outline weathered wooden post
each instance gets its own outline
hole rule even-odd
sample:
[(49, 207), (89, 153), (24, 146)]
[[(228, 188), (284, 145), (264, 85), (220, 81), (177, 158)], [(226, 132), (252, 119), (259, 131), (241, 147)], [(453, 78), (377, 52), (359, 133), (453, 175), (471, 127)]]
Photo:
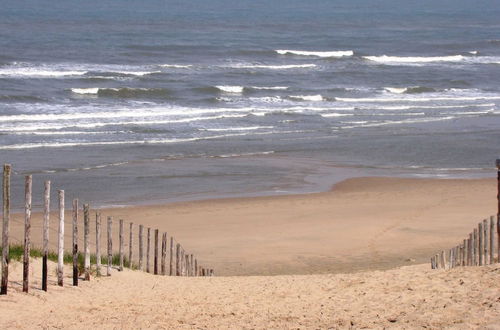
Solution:
[(124, 236), (123, 238), (124, 232), (123, 233), (124, 227), (124, 223), (123, 219), (120, 219), (119, 222), (119, 271), (123, 271), (124, 263), (124, 256), (123, 252), (124, 246)]
[(108, 256), (107, 269), (107, 276), (111, 276), (112, 260), (113, 257), (112, 252), (112, 222), (113, 218), (110, 216), (108, 216), (107, 221), (107, 252)]
[(133, 247), (133, 223), (130, 223), (129, 228), (129, 264), (129, 268), (132, 269), (132, 265)]
[(185, 276), (190, 276), (189, 269), (190, 269), (189, 264), (189, 254), (185, 254), (184, 257), (185, 255)]
[(446, 269), (446, 264), (445, 251), (443, 251), (445, 250), (441, 251), (440, 260), (441, 264), (441, 268), (444, 269)]
[(84, 212), (84, 276), (86, 281), (90, 281), (90, 244), (89, 240), (90, 232), (90, 209), (89, 204), (84, 204), (83, 210)]
[(158, 251), (159, 237), (159, 233), (158, 229), (155, 229), (154, 232), (154, 275), (157, 275), (158, 273)]
[(44, 198), (44, 206), (43, 229), (43, 244), (42, 275), (42, 290), (47, 291), (48, 273), (48, 255), (49, 233), (50, 207), (50, 181), (45, 181)]
[(439, 254), (437, 254), (434, 256), (435, 264), (435, 268), (438, 269), (440, 268), (439, 258)]
[(497, 258), (499, 259), (496, 261), (500, 263), (500, 159), (496, 159), (497, 173), (497, 187), (498, 185), (497, 192), (497, 200), (498, 204), (497, 219)]
[(492, 215), (490, 218), (490, 244), (489, 248), (490, 260), (490, 264), (493, 264), (494, 262), (494, 245), (495, 225), (494, 218)]
[(139, 270), (143, 271), (144, 270), (143, 265), (143, 225), (139, 225), (139, 264)]
[(4, 164), (3, 171), (3, 211), (2, 234), (2, 276), (1, 283), (0, 294), (7, 294), (8, 288), (8, 284), (9, 260), (10, 262), (9, 253), (9, 233), (10, 211), (10, 191), (11, 169), (11, 164)]
[(473, 254), (474, 260), (473, 265), (476, 266), (478, 265), (478, 232), (477, 228), (474, 228), (473, 231)]
[(167, 233), (163, 233), (162, 236), (161, 256), (161, 275), (166, 275), (166, 259), (167, 237)]
[(467, 240), (465, 239), (463, 240), (462, 251), (462, 257), (461, 264), (462, 266), (466, 266), (467, 250)]
[(73, 286), (78, 286), (78, 199), (74, 199), (72, 205), (73, 206), (72, 213), (72, 250), (73, 278)]
[(478, 225), (478, 234), (479, 238), (478, 243), (479, 263), (480, 266), (482, 266), (484, 262), (484, 239), (483, 226), (481, 221)]
[(483, 264), (486, 265), (488, 264), (488, 258), (489, 254), (488, 251), (489, 243), (488, 226), (486, 218), (485, 220), (484, 218), (482, 226), (483, 230)]
[(151, 228), (147, 228), (147, 235), (146, 254), (146, 272), (149, 273), (150, 273), (150, 252), (151, 232)]
[(101, 270), (101, 216), (100, 212), (96, 212), (96, 268), (97, 276), (101, 276), (102, 275)]
[(59, 286), (63, 286), (64, 270), (64, 223), (65, 201), (64, 190), (58, 190), (59, 204), (59, 216), (58, 239), (58, 256), (57, 277)]
[(185, 276), (185, 252), (183, 248), (181, 246), (181, 258), (180, 262), (181, 266), (181, 276)]
[(180, 245), (178, 242), (176, 245), (176, 276), (180, 276)]
[(198, 266), (197, 259), (194, 259), (194, 276), (198, 276)]
[(169, 269), (169, 276), (173, 276), (174, 275), (173, 270), (173, 252), (174, 240), (172, 236), (170, 239), (170, 250)]
[(189, 267), (190, 276), (194, 276), (194, 258), (193, 254), (190, 254), (190, 258), (189, 262), (190, 268)]
[(28, 292), (29, 286), (29, 264), (31, 241), (30, 243), (31, 221), (32, 197), (32, 175), (25, 176), (25, 219), (24, 226), (25, 224), (24, 237), (24, 244), (23, 267), (23, 292)]

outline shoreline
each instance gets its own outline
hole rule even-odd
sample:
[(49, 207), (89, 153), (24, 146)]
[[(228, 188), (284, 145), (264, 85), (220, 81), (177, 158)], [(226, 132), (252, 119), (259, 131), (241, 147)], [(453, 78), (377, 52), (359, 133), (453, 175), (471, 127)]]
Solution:
[[(317, 193), (275, 196), (225, 198), (162, 204), (99, 209), (103, 217), (112, 216), (116, 221), (120, 219), (164, 231), (181, 243), (188, 252), (197, 255), (203, 263), (215, 269), (217, 275), (262, 275), (344, 273), (365, 270), (378, 270), (419, 263), (427, 263), (430, 256), (466, 235), (471, 226), (483, 218), (496, 212), (496, 182), (493, 178), (483, 179), (422, 179), (370, 177), (348, 179), (334, 185), (330, 191)], [(22, 237), (22, 214), (17, 213), (11, 230), (16, 237)], [(32, 233), (39, 231), (36, 227), (41, 218), (40, 213), (34, 212)], [(71, 213), (66, 213), (67, 226), (71, 221)], [(66, 232), (66, 240), (70, 243), (70, 235)], [(37, 245), (37, 238), (33, 236), (33, 242)], [(51, 219), (57, 219), (54, 211)]]

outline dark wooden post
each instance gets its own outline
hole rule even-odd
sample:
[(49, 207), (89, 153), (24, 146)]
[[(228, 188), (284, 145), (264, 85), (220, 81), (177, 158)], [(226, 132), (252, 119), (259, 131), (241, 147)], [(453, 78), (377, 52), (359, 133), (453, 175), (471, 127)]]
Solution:
[(195, 257), (194, 264), (194, 276), (198, 276), (198, 263), (196, 258)]
[(173, 270), (173, 246), (174, 244), (173, 239), (174, 241), (173, 237), (171, 237), (170, 242), (170, 251), (169, 268), (169, 275), (172, 276), (174, 275)]
[(86, 281), (90, 281), (90, 244), (89, 240), (90, 230), (90, 209), (89, 204), (84, 204), (83, 210), (84, 212), (84, 273), (85, 279)]
[(78, 199), (74, 199), (73, 201), (73, 205), (72, 228), (72, 246), (73, 266), (73, 286), (78, 286)]
[(132, 269), (132, 265), (133, 247), (133, 223), (130, 223), (129, 228), (129, 264), (129, 268)]
[(157, 275), (158, 273), (158, 253), (159, 237), (159, 233), (158, 229), (155, 229), (154, 232), (154, 275)]
[(495, 233), (494, 231), (495, 227), (494, 218), (492, 215), (490, 218), (490, 238), (489, 243), (490, 241), (489, 250), (490, 260), (490, 264), (493, 264), (494, 262), (494, 237)]
[(166, 264), (167, 238), (167, 233), (163, 233), (162, 236), (161, 255), (161, 275), (166, 275)]
[(7, 294), (8, 284), (9, 260), (10, 262), (9, 253), (9, 233), (10, 211), (10, 188), (11, 168), (11, 164), (4, 164), (3, 171), (3, 212), (2, 235), (2, 276), (1, 283), (0, 294)]
[(483, 225), (481, 221), (478, 225), (478, 238), (479, 236), (478, 245), (479, 260), (479, 264), (481, 267), (484, 263), (484, 238)]
[(139, 225), (139, 264), (139, 270), (143, 271), (144, 270), (143, 267), (143, 225)]
[(23, 267), (23, 292), (28, 292), (29, 286), (29, 266), (30, 250), (31, 242), (30, 244), (31, 221), (32, 197), (32, 175), (25, 176), (25, 219), (24, 244)]
[(57, 271), (58, 285), (63, 287), (64, 269), (64, 227), (65, 205), (65, 195), (64, 190), (58, 190), (59, 204), (59, 216), (58, 239), (58, 262)]
[(124, 223), (123, 219), (120, 219), (119, 222), (119, 271), (123, 271), (124, 265)]
[(176, 245), (176, 276), (180, 276), (180, 245), (178, 242)]
[(473, 256), (474, 258), (473, 265), (476, 266), (478, 265), (478, 232), (477, 228), (474, 228), (473, 231)]
[(48, 273), (48, 255), (49, 233), (50, 207), (50, 181), (45, 181), (44, 198), (44, 209), (43, 232), (43, 248), (42, 271), (42, 290), (47, 291)]
[(111, 276), (112, 260), (113, 257), (112, 252), (112, 224), (113, 218), (110, 216), (108, 216), (107, 221), (107, 252), (108, 256), (107, 269), (107, 276)]
[(146, 272), (149, 273), (150, 273), (150, 248), (151, 232), (151, 228), (147, 228), (147, 236), (146, 253)]
[(100, 212), (96, 212), (96, 268), (97, 276), (101, 276), (102, 275), (101, 270), (101, 216)]

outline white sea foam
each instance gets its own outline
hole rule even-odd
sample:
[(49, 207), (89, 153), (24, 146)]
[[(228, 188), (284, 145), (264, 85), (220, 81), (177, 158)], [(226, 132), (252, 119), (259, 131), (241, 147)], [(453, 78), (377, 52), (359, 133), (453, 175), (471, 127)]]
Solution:
[(249, 88), (253, 89), (260, 90), (286, 90), (290, 87), (284, 86), (252, 86)]
[(387, 64), (396, 63), (422, 63), (443, 62), (458, 62), (462, 61), (466, 58), (462, 55), (442, 56), (418, 57), (411, 57), (391, 56), (383, 55), (381, 56), (364, 56), (365, 59), (376, 62), (381, 63)]
[(315, 102), (324, 100), (323, 96), (318, 94), (319, 95), (290, 95), (289, 97), (293, 99), (296, 99), (306, 101), (315, 101)]
[(388, 87), (384, 87), (384, 91), (385, 90), (392, 93), (400, 94), (405, 93), (408, 89), (409, 88), (404, 88)]
[(321, 114), (322, 117), (327, 117), (325, 118), (334, 117), (341, 117), (348, 116), (352, 116), (355, 114), (341, 113), (329, 113), (327, 114)]
[(74, 93), (79, 94), (98, 94), (99, 90), (99, 88), (73, 88), (70, 90)]
[(433, 97), (427, 98), (423, 97), (419, 98), (410, 98), (412, 97), (404, 98), (349, 98), (335, 97), (335, 100), (345, 102), (358, 102), (362, 103), (373, 102), (419, 102), (442, 101), (463, 101), (486, 100), (495, 100), (500, 99), (500, 96), (480, 96), (462, 97), (456, 96), (458, 97)]
[(216, 132), (225, 131), (241, 131), (252, 130), (267, 129), (271, 129), (275, 127), (273, 126), (253, 126), (249, 127), (239, 127), (219, 128), (207, 128), (201, 129), (199, 130), (208, 131), (212, 131)]
[(41, 68), (25, 67), (18, 67), (20, 68), (12, 67), (8, 67), (4, 68), (0, 68), (0, 76), (25, 77), (43, 78), (46, 77), (55, 77), (74, 76), (83, 75), (87, 73), (87, 71), (63, 70), (57, 70)]
[(313, 51), (291, 50), (276, 50), (277, 53), (281, 55), (287, 55), (287, 54), (303, 56), (312, 56), (325, 58), (332, 57), (337, 57), (351, 56), (355, 53), (351, 50), (343, 51)]
[(190, 68), (194, 66), (192, 65), (187, 65), (171, 64), (162, 64), (158, 66), (161, 66), (159, 67), (170, 68)]
[(244, 87), (242, 86), (234, 86), (222, 85), (218, 85), (220, 86), (215, 86), (215, 87), (224, 92), (229, 93), (242, 93), (244, 89)]
[(236, 64), (232, 65), (225, 66), (225, 67), (241, 69), (263, 69), (280, 70), (293, 69), (308, 68), (312, 68), (318, 66), (315, 64), (299, 64), (277, 65), (273, 65), (253, 64)]
[(477, 55), (478, 53), (478, 51), (469, 51), (468, 53), (473, 55)]

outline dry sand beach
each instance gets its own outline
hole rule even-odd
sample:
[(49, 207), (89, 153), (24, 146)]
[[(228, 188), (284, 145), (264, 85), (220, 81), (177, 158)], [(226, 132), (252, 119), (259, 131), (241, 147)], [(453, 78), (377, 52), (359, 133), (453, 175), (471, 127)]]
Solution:
[(439, 250), (450, 247), (464, 237), (479, 220), (495, 212), (496, 179), (447, 180), (384, 178), (354, 178), (337, 184), (329, 192), (301, 195), (213, 200), (101, 210), (104, 215), (110, 215), (168, 231), (199, 257), (204, 264), (215, 269), (217, 278), (177, 278), (154, 276), (136, 271), (114, 272), (112, 277), (95, 279), (81, 283), (79, 288), (68, 287), (63, 289), (50, 285), (48, 294), (39, 290), (39, 259), (32, 270), (33, 288), (28, 295), (21, 293), (21, 264), (14, 264), (11, 279), (11, 294), (0, 298), (1, 326), (19, 328), (88, 328), (92, 327), (119, 328), (289, 328), (475, 328), (500, 329), (500, 287), (498, 283), (499, 266), (457, 268), (450, 271), (430, 270), (429, 257)]

